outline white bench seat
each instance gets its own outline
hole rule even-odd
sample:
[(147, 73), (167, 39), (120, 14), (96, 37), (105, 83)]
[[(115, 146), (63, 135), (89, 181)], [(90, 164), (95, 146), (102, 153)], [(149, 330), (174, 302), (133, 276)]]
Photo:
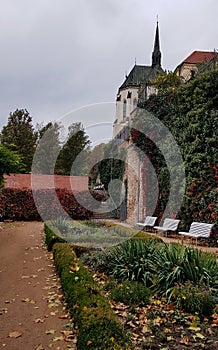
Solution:
[(187, 232), (181, 232), (180, 230), (179, 234), (184, 237), (186, 236), (190, 238), (191, 239), (196, 239), (196, 245), (197, 243), (197, 239), (200, 238), (209, 238), (211, 231), (211, 230), (214, 225), (215, 224), (211, 224), (199, 222), (193, 222), (190, 227), (189, 231)]
[(142, 222), (138, 222), (137, 225), (143, 227), (143, 229), (147, 227), (151, 227), (152, 228), (154, 226), (157, 219), (157, 217), (150, 216), (146, 216), (145, 220), (142, 224)]
[(154, 226), (154, 229), (158, 230), (156, 231), (166, 232), (166, 234), (171, 231), (175, 232), (176, 231), (177, 231), (179, 223), (180, 223), (180, 220), (176, 219), (174, 219), (166, 218), (164, 221), (162, 226)]

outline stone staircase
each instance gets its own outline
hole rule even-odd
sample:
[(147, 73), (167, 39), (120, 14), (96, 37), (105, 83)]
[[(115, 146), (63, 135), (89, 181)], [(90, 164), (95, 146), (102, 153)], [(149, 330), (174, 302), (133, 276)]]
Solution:
[(102, 220), (109, 219), (115, 219), (116, 217), (116, 210), (111, 210), (113, 207), (109, 204), (111, 203), (103, 203), (105, 202), (101, 203), (101, 208), (98, 209), (100, 210), (94, 211), (93, 211), (92, 215), (92, 219), (98, 219)]

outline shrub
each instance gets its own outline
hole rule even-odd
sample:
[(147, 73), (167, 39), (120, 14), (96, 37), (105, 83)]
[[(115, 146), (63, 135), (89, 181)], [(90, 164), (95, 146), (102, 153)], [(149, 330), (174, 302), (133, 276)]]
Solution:
[[(92, 196), (96, 199), (96, 208), (91, 204), (87, 204), (88, 209), (79, 204), (73, 194), (73, 192), (65, 189), (56, 189), (56, 191), (43, 189), (34, 191), (34, 197), (31, 189), (20, 189), (4, 188), (0, 194), (0, 212), (4, 219), (18, 220), (41, 220), (40, 214), (44, 220), (50, 220), (62, 216), (62, 210), (66, 211), (66, 216), (68, 215), (73, 219), (88, 219), (92, 216), (92, 211), (98, 207), (98, 200), (100, 202), (103, 195), (96, 191), (90, 191)], [(84, 191), (78, 195), (84, 204), (88, 191)], [(61, 205), (59, 209), (56, 204), (55, 198), (57, 198)], [(37, 208), (34, 199), (34, 198), (37, 198)], [(37, 212), (39, 208), (40, 213)]]
[(128, 340), (119, 322), (117, 317), (111, 308), (107, 300), (100, 291), (89, 272), (80, 262), (69, 244), (56, 243), (53, 248), (55, 263), (58, 272), (60, 276), (61, 283), (71, 315), (75, 320), (78, 325), (79, 331), (77, 343), (78, 349), (83, 350), (88, 348), (93, 350), (114, 349), (126, 349), (128, 348), (127, 344)]
[(197, 312), (201, 320), (205, 316), (210, 316), (212, 313), (215, 306), (215, 302), (212, 296), (210, 289), (202, 285), (197, 285), (191, 281), (187, 281), (184, 285), (177, 285), (173, 290), (172, 297), (178, 307), (185, 311), (193, 314)]
[(150, 234), (144, 231), (137, 231), (137, 233), (131, 238), (134, 239), (148, 240), (152, 240), (158, 243), (160, 243), (164, 241), (161, 238), (153, 236)]
[(124, 303), (128, 305), (133, 304), (136, 306), (142, 303), (148, 304), (149, 302), (150, 290), (142, 284), (135, 281), (124, 281), (123, 283), (119, 284), (112, 289), (111, 290), (110, 295), (111, 299), (115, 301), (116, 302), (120, 302)]
[(47, 247), (48, 251), (51, 251), (55, 243), (65, 243), (66, 241), (57, 234), (55, 234), (53, 230), (45, 223), (44, 225), (45, 239), (45, 243)]

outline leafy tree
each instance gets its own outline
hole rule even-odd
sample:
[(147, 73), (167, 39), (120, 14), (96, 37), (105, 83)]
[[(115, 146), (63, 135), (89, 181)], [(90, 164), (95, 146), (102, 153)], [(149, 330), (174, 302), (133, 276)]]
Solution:
[(89, 181), (90, 185), (94, 185), (96, 183), (98, 175), (99, 175), (99, 164), (102, 159), (103, 161), (104, 155), (104, 149), (105, 145), (106, 144), (102, 143), (96, 146), (91, 150), (90, 151), (88, 158), (89, 177)]
[(20, 157), (17, 153), (13, 151), (8, 149), (8, 148), (1, 144), (0, 145), (0, 188), (2, 187), (4, 183), (4, 179), (3, 175), (5, 174), (9, 175), (11, 173), (16, 173), (21, 171), (22, 169), (22, 165)]
[(49, 174), (53, 174), (57, 158), (61, 148), (60, 141), (60, 137), (61, 125), (54, 123), (50, 122), (43, 127), (39, 127), (37, 145), (32, 168), (32, 172), (34, 173)]
[(19, 154), (21, 158), (24, 165), (24, 172), (30, 172), (34, 153), (35, 152), (36, 138), (36, 134), (34, 131), (32, 124), (32, 119), (28, 111), (24, 109), (17, 109), (15, 112), (11, 113), (8, 119), (8, 124), (2, 128), (1, 139), (2, 144), (15, 151)]
[(59, 174), (70, 175), (83, 175), (86, 173), (87, 165), (87, 159), (89, 151), (90, 142), (89, 138), (80, 122), (75, 122), (68, 127), (68, 137), (66, 142), (62, 148), (58, 157), (56, 169)]
[[(119, 144), (116, 143), (116, 141), (111, 141), (104, 145), (103, 154), (103, 158), (101, 162), (99, 162), (97, 170), (99, 176), (101, 181), (104, 185), (104, 186), (107, 191), (111, 180), (120, 180), (122, 181), (125, 169), (126, 151), (124, 148), (119, 149)], [(117, 186), (115, 186), (115, 196), (119, 197), (119, 194), (121, 190), (121, 187)], [(113, 191), (112, 187), (109, 191)]]
[(160, 91), (174, 91), (180, 86), (182, 82), (182, 78), (179, 76), (174, 72), (168, 71), (170, 72), (160, 73), (158, 74), (156, 78), (152, 80), (152, 84), (154, 84), (156, 88)]

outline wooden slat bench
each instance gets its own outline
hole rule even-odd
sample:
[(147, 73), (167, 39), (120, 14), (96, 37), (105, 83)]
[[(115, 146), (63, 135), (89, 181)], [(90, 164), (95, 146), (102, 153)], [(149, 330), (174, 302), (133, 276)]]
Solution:
[(174, 219), (166, 218), (163, 223), (163, 226), (154, 226), (154, 230), (155, 229), (158, 231), (165, 232), (167, 236), (168, 232), (175, 232), (177, 231), (180, 220), (176, 219)]
[(139, 222), (138, 221), (137, 225), (142, 227), (142, 231), (143, 230), (149, 227), (149, 228), (153, 228), (153, 226), (154, 226), (157, 219), (157, 217), (150, 216), (146, 216), (145, 221), (143, 223)]
[(183, 238), (186, 236), (190, 238), (191, 239), (195, 239), (196, 241), (196, 246), (198, 238), (209, 238), (211, 231), (211, 230), (214, 225), (215, 224), (211, 224), (199, 222), (192, 222), (192, 223), (188, 232), (179, 232), (179, 233)]

